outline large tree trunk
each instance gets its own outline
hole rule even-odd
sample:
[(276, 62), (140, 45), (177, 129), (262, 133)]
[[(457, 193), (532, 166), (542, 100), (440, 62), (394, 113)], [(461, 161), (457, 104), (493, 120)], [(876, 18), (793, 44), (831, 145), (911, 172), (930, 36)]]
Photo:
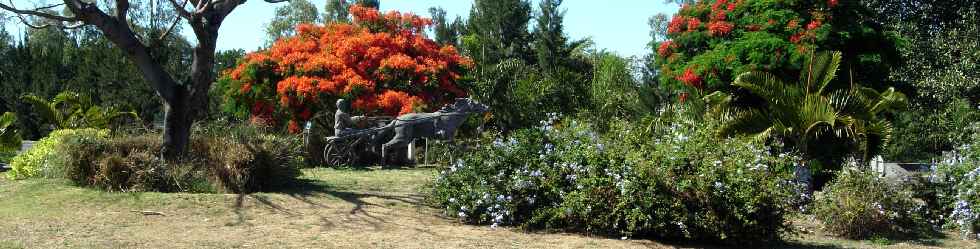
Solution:
[(185, 89), (175, 90), (175, 101), (165, 101), (165, 105), (166, 111), (164, 121), (162, 156), (168, 160), (174, 160), (179, 158), (187, 151), (190, 140), (191, 127), (193, 122), (193, 109), (190, 104), (186, 99), (188, 94)]
[(190, 79), (188, 79), (189, 86), (175, 86), (172, 100), (166, 101), (166, 108), (162, 154), (165, 159), (170, 160), (177, 159), (188, 151), (192, 125), (194, 121), (205, 115), (207, 111), (209, 88), (214, 80), (213, 69), (217, 35), (218, 31), (216, 25), (209, 25), (202, 19), (195, 19), (190, 23), (198, 39), (198, 45), (194, 48)]

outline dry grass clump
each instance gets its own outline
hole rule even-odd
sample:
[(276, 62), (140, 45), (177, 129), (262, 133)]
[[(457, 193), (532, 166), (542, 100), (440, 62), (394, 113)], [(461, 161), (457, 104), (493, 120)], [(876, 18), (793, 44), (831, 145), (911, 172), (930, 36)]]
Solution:
[(157, 156), (162, 144), (157, 134), (130, 135), (106, 138), (74, 138), (64, 142), (60, 148), (65, 176), (77, 184), (113, 191), (205, 192), (245, 193), (265, 190), (277, 187), (298, 176), (301, 159), (298, 139), (282, 135), (266, 134), (249, 127), (237, 127), (219, 136), (213, 132), (199, 132), (192, 137), (189, 156), (177, 161), (164, 161)]

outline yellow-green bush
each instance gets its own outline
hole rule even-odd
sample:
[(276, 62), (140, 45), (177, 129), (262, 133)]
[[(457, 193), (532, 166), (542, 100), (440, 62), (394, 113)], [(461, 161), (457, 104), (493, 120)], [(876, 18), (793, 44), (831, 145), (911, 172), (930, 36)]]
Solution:
[(96, 129), (63, 129), (52, 132), (49, 136), (42, 139), (35, 143), (29, 150), (22, 154), (18, 155), (11, 159), (10, 165), (12, 169), (6, 176), (11, 179), (22, 179), (41, 176), (52, 177), (56, 172), (58, 167), (53, 167), (56, 159), (55, 157), (56, 148), (68, 138), (73, 137), (89, 137), (94, 138), (107, 137), (109, 131)]

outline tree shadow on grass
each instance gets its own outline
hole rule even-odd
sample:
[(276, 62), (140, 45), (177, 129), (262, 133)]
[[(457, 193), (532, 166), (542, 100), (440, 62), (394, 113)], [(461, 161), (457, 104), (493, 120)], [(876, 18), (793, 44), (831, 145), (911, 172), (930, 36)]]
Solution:
[(682, 242), (660, 241), (656, 241), (676, 248), (694, 248), (717, 249), (740, 248), (760, 248), (783, 249), (838, 249), (847, 248), (842, 246), (825, 244), (805, 243), (786, 241), (759, 244), (745, 245), (716, 245), (694, 242)]
[[(844, 246), (827, 243), (801, 241), (793, 240), (763, 241), (746, 244), (735, 243), (727, 244), (721, 241), (708, 241), (688, 240), (673, 238), (653, 237), (636, 237), (634, 238), (629, 238), (642, 244), (645, 242), (653, 243), (657, 249), (664, 246), (672, 248), (691, 248), (714, 249), (756, 248), (779, 249), (835, 249), (850, 248)], [(532, 234), (553, 234), (557, 233), (587, 236), (617, 240), (622, 239), (608, 235), (594, 234), (582, 231), (567, 230), (543, 229), (541, 230), (524, 230), (524, 232)]]
[[(379, 199), (383, 202), (401, 203), (416, 206), (424, 204), (423, 196), (412, 194), (406, 195), (378, 193), (371, 191), (354, 191), (338, 188), (322, 181), (307, 179), (294, 179), (287, 183), (266, 192), (283, 194), (300, 201), (314, 208), (331, 209), (336, 207), (328, 206), (325, 197), (334, 197), (354, 206), (349, 210), (349, 216), (361, 216), (363, 221), (376, 229), (380, 229), (384, 223), (391, 223), (366, 209), (368, 207), (386, 207), (378, 202), (370, 202), (365, 199)], [(304, 214), (286, 208), (265, 196), (256, 194), (239, 194), (235, 202), (235, 212), (238, 216), (238, 224), (245, 224), (244, 202), (248, 198), (254, 199), (257, 204), (290, 216), (299, 216)], [(334, 223), (328, 217), (320, 215), (319, 219), (323, 222), (324, 227), (333, 227)]]

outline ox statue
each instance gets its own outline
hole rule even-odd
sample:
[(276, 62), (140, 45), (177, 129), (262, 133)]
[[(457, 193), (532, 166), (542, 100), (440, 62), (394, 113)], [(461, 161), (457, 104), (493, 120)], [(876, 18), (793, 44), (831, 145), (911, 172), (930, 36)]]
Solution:
[(481, 114), (488, 111), (488, 107), (473, 100), (468, 98), (458, 98), (454, 103), (445, 106), (436, 112), (430, 113), (418, 113), (406, 114), (398, 117), (383, 128), (382, 134), (378, 137), (385, 138), (391, 137), (389, 141), (381, 145), (382, 155), (382, 160), (387, 159), (388, 152), (397, 149), (405, 149), (414, 139), (421, 138), (426, 138), (444, 141), (452, 142), (457, 130), (470, 114)]

